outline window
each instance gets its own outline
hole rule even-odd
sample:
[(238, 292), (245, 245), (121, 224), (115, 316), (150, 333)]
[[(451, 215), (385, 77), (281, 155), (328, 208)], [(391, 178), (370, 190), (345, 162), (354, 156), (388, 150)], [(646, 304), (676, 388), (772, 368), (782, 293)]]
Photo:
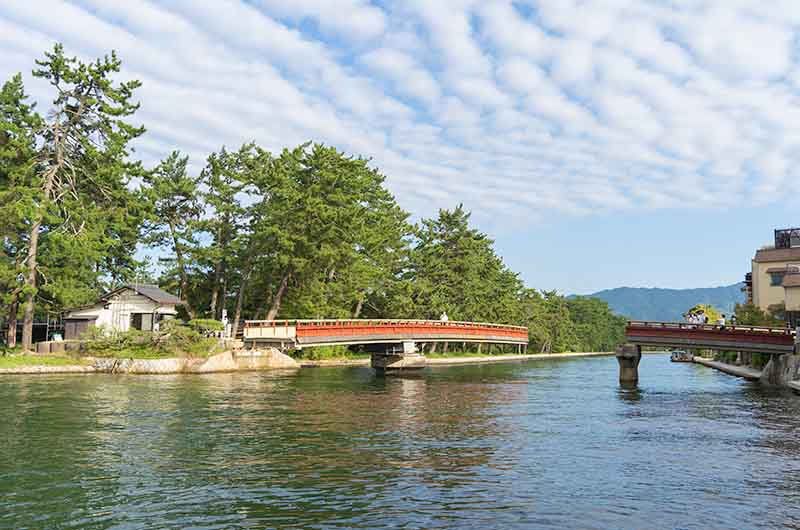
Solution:
[(779, 272), (775, 273), (771, 273), (770, 275), (771, 277), (771, 281), (770, 285), (773, 286), (781, 286), (783, 281), (783, 278), (785, 274), (784, 272)]
[(152, 331), (152, 326), (153, 322), (151, 313), (132, 313), (131, 316), (131, 328), (144, 331)]

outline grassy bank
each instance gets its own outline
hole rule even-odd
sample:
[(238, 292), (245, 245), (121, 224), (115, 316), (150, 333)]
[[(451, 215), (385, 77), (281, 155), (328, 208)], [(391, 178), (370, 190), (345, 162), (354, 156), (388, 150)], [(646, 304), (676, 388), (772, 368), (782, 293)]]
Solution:
[(425, 353), (426, 358), (446, 358), (469, 357), (474, 357), (483, 356), (488, 357), (494, 355), (514, 355), (517, 353), (507, 353), (503, 352), (499, 353), (494, 353), (490, 354), (485, 352), (478, 352), (479, 351), (475, 350), (470, 351), (448, 351), (447, 353), (439, 352), (429, 353)]
[(289, 352), (290, 356), (299, 361), (341, 361), (365, 359), (369, 359), (371, 354), (362, 352), (354, 352), (344, 346), (322, 346), (318, 347), (305, 348), (301, 350), (293, 350)]
[(19, 368), (33, 366), (69, 366), (86, 365), (87, 362), (78, 358), (66, 356), (41, 356), (33, 355), (16, 354), (12, 355), (0, 356), (0, 369)]

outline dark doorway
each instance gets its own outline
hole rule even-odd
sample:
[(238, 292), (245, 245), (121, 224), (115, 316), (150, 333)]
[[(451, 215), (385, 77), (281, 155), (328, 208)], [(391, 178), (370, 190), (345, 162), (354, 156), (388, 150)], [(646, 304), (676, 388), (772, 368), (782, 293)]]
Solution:
[(87, 331), (90, 325), (93, 325), (96, 319), (65, 319), (64, 324), (64, 340), (72, 340), (79, 339), (81, 335)]

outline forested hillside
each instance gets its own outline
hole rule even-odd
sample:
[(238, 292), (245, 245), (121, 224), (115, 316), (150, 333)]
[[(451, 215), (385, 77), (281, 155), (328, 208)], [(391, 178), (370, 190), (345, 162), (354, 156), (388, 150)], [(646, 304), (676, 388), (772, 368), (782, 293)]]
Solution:
[(624, 287), (601, 291), (587, 296), (605, 301), (616, 314), (639, 320), (678, 321), (682, 319), (682, 315), (690, 308), (698, 304), (709, 304), (726, 314), (732, 314), (737, 303), (743, 303), (745, 298), (741, 290), (742, 283), (733, 285), (709, 288), (683, 289), (637, 288)]
[[(470, 214), (459, 205), (414, 224), (384, 185), (385, 176), (366, 158), (346, 154), (333, 147), (311, 142), (272, 153), (253, 142), (209, 153), (200, 172), (191, 173), (188, 157), (176, 150), (152, 168), (135, 159), (132, 142), (146, 132), (136, 119), (138, 81), (119, 82), (121, 62), (114, 54), (89, 64), (67, 56), (58, 45), (39, 62), (33, 77), (52, 86), (52, 110), (42, 114), (30, 103), (19, 74), (6, 82), (0, 92), (0, 210), (3, 247), (0, 257), (0, 300), (8, 329), (15, 329), (18, 317), (24, 320), (23, 347), (29, 350), (33, 318), (89, 302), (105, 291), (132, 280), (153, 282), (182, 297), (184, 317), (219, 319), (226, 309), (235, 330), (246, 319), (303, 318), (437, 318), (444, 311), (453, 319), (529, 325), (532, 349), (539, 351), (609, 350), (621, 342), (623, 322), (600, 300), (583, 298), (569, 300), (559, 294), (526, 287), (495, 253), (492, 239), (470, 225)], [(160, 261), (136, 260), (137, 248), (143, 247)]]

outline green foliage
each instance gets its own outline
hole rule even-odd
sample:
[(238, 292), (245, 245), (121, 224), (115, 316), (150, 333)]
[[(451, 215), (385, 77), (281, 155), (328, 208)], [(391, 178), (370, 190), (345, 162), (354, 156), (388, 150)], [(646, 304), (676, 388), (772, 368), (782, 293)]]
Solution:
[(13, 354), (5, 356), (0, 356), (0, 369), (20, 368), (34, 366), (73, 366), (86, 364), (86, 362), (78, 358), (67, 356), (50, 356), (28, 355)]
[[(173, 266), (178, 282), (167, 282), (166, 288), (177, 287), (176, 292), (185, 300), (189, 300), (189, 276), (196, 258), (193, 251), (197, 248), (197, 238), (202, 210), (202, 204), (199, 197), (199, 179), (189, 175), (187, 171), (188, 157), (182, 157), (178, 151), (174, 151), (152, 171), (146, 174), (144, 193), (148, 201), (149, 211), (144, 223), (145, 244), (171, 251), (175, 256), (175, 260), (164, 260), (162, 264)], [(194, 314), (193, 306), (189, 305), (184, 308), (190, 316)]]
[(101, 327), (91, 327), (80, 337), (84, 344), (82, 349), (89, 355), (104, 357), (155, 358), (180, 356), (191, 357), (205, 357), (218, 352), (220, 348), (217, 339), (208, 337), (206, 333), (198, 327), (184, 325), (177, 321), (170, 320), (162, 322), (159, 331), (150, 332), (131, 330), (123, 332), (107, 330)]
[(54, 96), (48, 115), (43, 119), (27, 104), (20, 76), (13, 77), (0, 92), (0, 215), (4, 220), (3, 251), (0, 280), (4, 284), (8, 314), (12, 315), (24, 298), (23, 346), (29, 349), (33, 316), (89, 300), (101, 289), (105, 280), (115, 280), (135, 265), (133, 254), (138, 240), (142, 210), (139, 194), (130, 187), (131, 179), (141, 175), (140, 163), (128, 160), (128, 144), (145, 130), (126, 121), (139, 107), (131, 100), (139, 81), (115, 83), (113, 78), (120, 70), (121, 63), (114, 53), (88, 64), (66, 54), (58, 43), (38, 62), (33, 77), (50, 83)]
[(770, 327), (784, 327), (785, 321), (773, 313), (764, 311), (750, 302), (749, 304), (737, 304), (735, 307), (735, 314), (738, 324), (746, 325)]
[(721, 317), (721, 313), (714, 307), (708, 304), (696, 304), (685, 313), (688, 315), (696, 315), (702, 313), (708, 320), (708, 324), (712, 325), (716, 324), (717, 320)]
[(751, 356), (751, 364), (754, 368), (763, 369), (770, 360), (771, 359), (771, 355), (767, 353), (752, 353)]
[(624, 330), (627, 319), (613, 314), (606, 302), (595, 298), (576, 297), (567, 301), (570, 317), (575, 324), (576, 334), (579, 340), (581, 351), (613, 351), (616, 347), (624, 342)]
[(453, 320), (511, 323), (519, 319), (518, 302), (523, 286), (517, 275), (509, 270), (493, 250), (493, 241), (484, 234), (469, 226), (470, 214), (460, 205), (454, 210), (440, 210), (438, 218), (423, 220), (416, 233), (406, 277), (411, 284), (412, 309), (417, 318), (438, 318), (443, 311)]
[(203, 333), (224, 331), (224, 325), (221, 321), (210, 319), (194, 319), (187, 322), (188, 327)]
[(714, 360), (725, 363), (731, 364), (735, 364), (737, 357), (737, 353), (733, 351), (717, 351), (714, 356)]
[[(4, 315), (16, 315), (25, 300), (25, 318), (94, 300), (106, 287), (149, 272), (133, 256), (139, 242), (161, 255), (159, 284), (187, 300), (188, 325), (165, 321), (158, 332), (94, 333), (88, 338), (95, 353), (149, 355), (202, 354), (214, 349), (207, 336), (222, 329), (223, 310), (238, 324), (240, 318), (438, 318), (443, 311), (452, 319), (528, 325), (535, 351), (609, 350), (622, 340), (623, 318), (614, 316), (604, 302), (529, 289), (495, 252), (492, 239), (471, 225), (470, 214), (462, 205), (412, 226), (408, 215), (384, 186), (385, 177), (364, 158), (350, 156), (330, 146), (308, 143), (273, 154), (252, 143), (211, 153), (199, 174), (190, 174), (188, 158), (174, 151), (149, 172), (130, 156), (130, 143), (145, 130), (129, 123), (139, 106), (133, 99), (139, 81), (116, 82), (122, 64), (114, 53), (88, 64), (67, 56), (58, 44), (38, 64), (34, 77), (49, 82), (55, 98), (45, 119), (27, 101), (20, 75), (14, 76), (0, 89), (0, 207), (2, 251), (0, 255), (0, 296)], [(333, 349), (308, 352), (318, 358), (346, 354)]]
[(320, 347), (305, 348), (301, 350), (295, 350), (292, 354), (295, 358), (311, 360), (326, 360), (349, 359), (367, 356), (356, 354), (345, 346), (318, 346)]

